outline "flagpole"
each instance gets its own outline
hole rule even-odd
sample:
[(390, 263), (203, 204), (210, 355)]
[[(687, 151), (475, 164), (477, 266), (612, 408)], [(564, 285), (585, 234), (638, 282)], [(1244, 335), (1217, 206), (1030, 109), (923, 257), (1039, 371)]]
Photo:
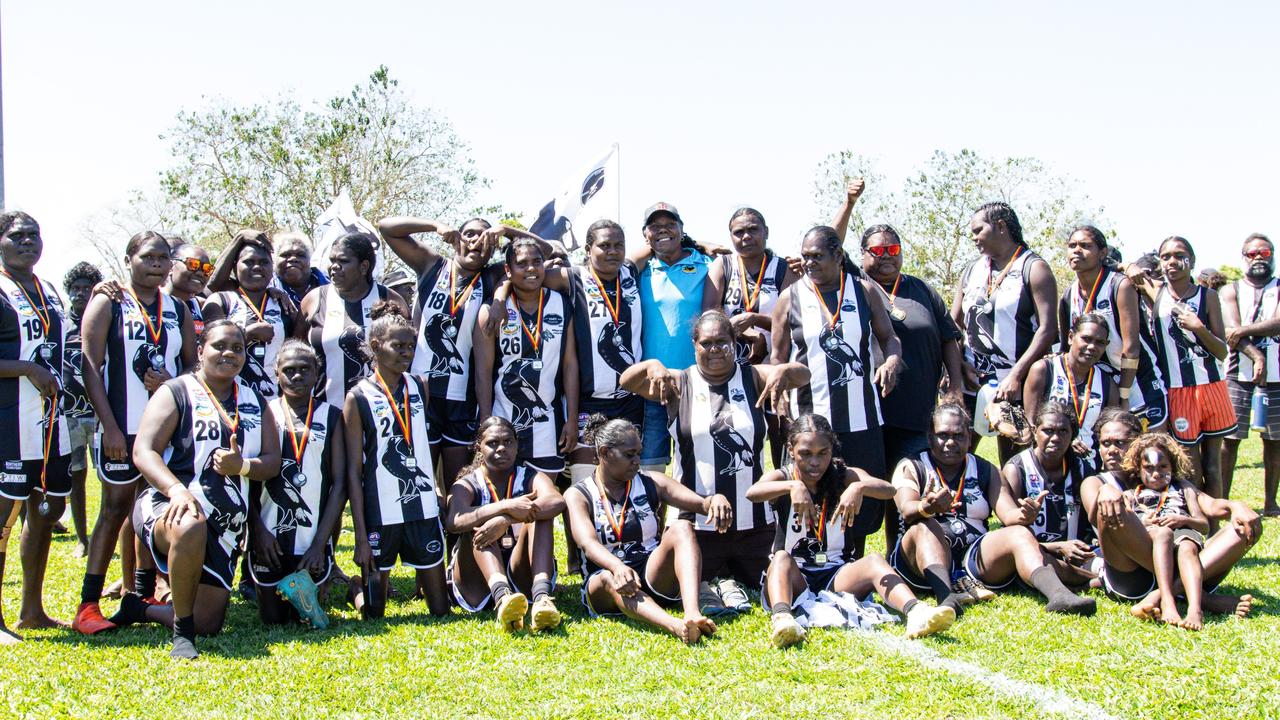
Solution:
[(621, 205), (621, 171), (620, 148), (620, 144), (616, 141), (613, 145), (618, 170), (617, 174), (618, 176), (616, 180), (618, 187), (616, 195), (616, 220), (620, 225), (622, 220)]

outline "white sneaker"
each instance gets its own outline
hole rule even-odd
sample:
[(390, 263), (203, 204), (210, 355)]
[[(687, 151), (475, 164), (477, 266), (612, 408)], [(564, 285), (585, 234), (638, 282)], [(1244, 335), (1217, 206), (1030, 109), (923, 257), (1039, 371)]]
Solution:
[(906, 616), (907, 630), (906, 635), (908, 639), (916, 639), (940, 632), (947, 629), (954, 623), (956, 616), (954, 609), (946, 606), (934, 607), (919, 601)]
[(749, 612), (751, 608), (751, 601), (746, 591), (739, 582), (731, 578), (726, 578), (718, 581), (717, 588), (722, 601), (726, 608), (739, 612)]
[(784, 648), (798, 643), (804, 640), (806, 633), (805, 629), (797, 622), (791, 613), (774, 613), (771, 620), (772, 630), (770, 640), (775, 647)]

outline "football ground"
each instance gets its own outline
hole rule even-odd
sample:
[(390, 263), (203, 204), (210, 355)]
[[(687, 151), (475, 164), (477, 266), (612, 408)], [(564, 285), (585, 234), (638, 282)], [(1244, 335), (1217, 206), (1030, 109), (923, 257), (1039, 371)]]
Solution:
[[(152, 625), (86, 638), (67, 630), (23, 631), (26, 643), (0, 650), (0, 717), (339, 717), (389, 715), (447, 717), (680, 717), (1002, 718), (1006, 717), (1227, 718), (1280, 717), (1280, 523), (1267, 519), (1262, 540), (1227, 579), (1221, 592), (1254, 595), (1254, 613), (1245, 620), (1209, 615), (1202, 633), (1136, 622), (1122, 606), (1093, 591), (1099, 610), (1094, 618), (1048, 616), (1036, 597), (1011, 593), (968, 610), (949, 632), (920, 641), (906, 641), (901, 623), (868, 632), (815, 629), (803, 646), (779, 652), (768, 643), (768, 617), (760, 610), (722, 622), (717, 635), (692, 648), (626, 620), (589, 620), (579, 603), (580, 576), (561, 575), (557, 603), (567, 616), (560, 630), (540, 636), (502, 634), (487, 614), (430, 619), (422, 601), (390, 601), (385, 620), (365, 622), (335, 599), (330, 604), (331, 626), (325, 631), (263, 627), (254, 606), (234, 597), (222, 635), (200, 640), (201, 658), (192, 664), (168, 659), (168, 632)], [(45, 591), (50, 615), (69, 621), (78, 601), (83, 562), (72, 557), (73, 535), (55, 536)], [(1261, 508), (1260, 445), (1254, 439), (1243, 445), (1234, 496)], [(4, 611), (11, 624), (17, 620), (20, 583), (15, 536), (4, 582)], [(414, 590), (411, 572), (397, 569), (394, 583), (404, 598)], [(350, 529), (339, 550), (339, 562), (352, 573)], [(96, 482), (90, 477), (90, 519), (96, 512)], [(867, 547), (883, 547), (878, 535)]]

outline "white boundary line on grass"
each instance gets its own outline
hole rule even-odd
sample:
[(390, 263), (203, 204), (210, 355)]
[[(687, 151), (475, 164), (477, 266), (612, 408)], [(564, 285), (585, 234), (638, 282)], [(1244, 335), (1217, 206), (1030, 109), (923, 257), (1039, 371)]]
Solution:
[(928, 667), (941, 668), (985, 686), (1000, 694), (1029, 701), (1042, 711), (1051, 712), (1074, 718), (1086, 718), (1090, 720), (1117, 720), (1117, 718), (1096, 705), (1042, 685), (1012, 678), (1001, 672), (990, 670), (980, 665), (961, 660), (948, 658), (921, 642), (883, 633), (865, 632), (861, 636), (897, 654), (908, 657)]

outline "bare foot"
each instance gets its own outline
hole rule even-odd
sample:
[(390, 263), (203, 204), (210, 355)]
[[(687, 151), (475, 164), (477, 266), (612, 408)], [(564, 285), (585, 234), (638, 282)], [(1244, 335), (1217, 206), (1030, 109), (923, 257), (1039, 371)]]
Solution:
[(1150, 594), (1140, 602), (1131, 607), (1130, 612), (1133, 616), (1141, 620), (1148, 621), (1155, 621), (1160, 619), (1161, 613), (1159, 602), (1160, 596), (1158, 590)]
[(685, 621), (693, 620), (697, 625), (702, 636), (712, 636), (717, 630), (717, 626), (711, 619), (699, 614), (687, 617)]
[(1171, 599), (1167, 603), (1162, 601), (1160, 609), (1160, 617), (1165, 624), (1181, 627), (1183, 620), (1177, 609), (1176, 602)]
[(700, 642), (702, 634), (699, 620), (694, 618), (685, 618), (682, 623), (682, 630), (678, 635), (684, 643), (688, 645), (693, 645)]
[(0, 624), (0, 646), (4, 646), (15, 645), (22, 642), (22, 638), (8, 629), (5, 625)]
[(1203, 614), (1199, 610), (1194, 611), (1189, 608), (1187, 613), (1180, 625), (1182, 628), (1194, 631), (1198, 631), (1202, 629), (1203, 625)]
[(1241, 595), (1234, 611), (1235, 616), (1242, 619), (1248, 616), (1251, 611), (1253, 600), (1252, 596), (1248, 594)]
[(78, 540), (72, 552), (74, 558), (84, 558), (87, 554), (87, 541), (83, 540)]
[(28, 617), (21, 617), (15, 626), (22, 629), (37, 629), (66, 628), (71, 627), (68, 623), (50, 618), (47, 614), (42, 611), (39, 615)]

